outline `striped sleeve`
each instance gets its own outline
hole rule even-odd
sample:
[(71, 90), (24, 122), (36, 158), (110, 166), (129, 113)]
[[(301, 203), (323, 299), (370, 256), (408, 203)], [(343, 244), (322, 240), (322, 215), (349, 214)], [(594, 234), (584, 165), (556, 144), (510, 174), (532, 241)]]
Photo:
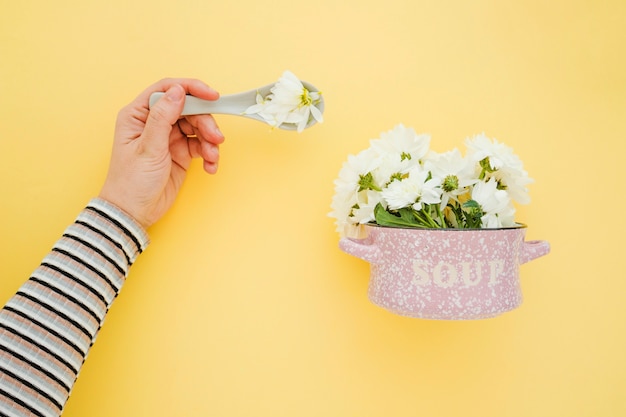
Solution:
[(116, 207), (101, 199), (93, 199), (68, 228), (39, 266), (0, 312), (0, 416), (59, 416), (62, 411), (90, 348), (94, 342), (105, 316), (124, 283), (130, 267), (149, 242), (145, 230), (131, 218)]

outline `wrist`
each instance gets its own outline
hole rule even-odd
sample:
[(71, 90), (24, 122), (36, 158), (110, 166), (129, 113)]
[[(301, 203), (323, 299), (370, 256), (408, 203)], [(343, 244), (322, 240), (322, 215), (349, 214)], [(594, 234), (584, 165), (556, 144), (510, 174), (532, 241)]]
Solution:
[(135, 235), (147, 241), (148, 239), (147, 231), (149, 224), (141, 220), (137, 215), (133, 213), (113, 198), (108, 198), (105, 194), (101, 193), (98, 197), (93, 198), (91, 201), (92, 204), (97, 204), (105, 210), (111, 213)]
[(141, 212), (135, 209), (133, 203), (132, 205), (133, 199), (130, 195), (124, 195), (128, 191), (123, 188), (117, 187), (115, 192), (109, 192), (106, 182), (97, 198), (110, 204), (120, 211), (126, 216), (131, 218), (132, 220), (140, 225), (142, 229), (147, 230), (152, 223), (148, 222), (144, 217)]

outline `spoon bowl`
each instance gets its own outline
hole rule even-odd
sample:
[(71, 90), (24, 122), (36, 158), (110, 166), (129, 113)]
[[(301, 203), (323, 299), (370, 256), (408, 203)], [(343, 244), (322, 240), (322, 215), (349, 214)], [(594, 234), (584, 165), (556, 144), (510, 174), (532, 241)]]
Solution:
[[(268, 96), (276, 83), (272, 83), (259, 88), (239, 93), (221, 96), (216, 100), (204, 100), (191, 95), (186, 95), (184, 107), (181, 115), (220, 114), (232, 115), (244, 117), (267, 123), (265, 119), (257, 114), (245, 114), (246, 110), (251, 106), (256, 104), (256, 97), (258, 93), (263, 97)], [(164, 94), (163, 92), (155, 92), (150, 97), (149, 104), (151, 108)], [(283, 123), (277, 127), (286, 130), (296, 130), (298, 126), (292, 123)], [(317, 88), (308, 82), (302, 81), (303, 86), (310, 92), (318, 92)], [(320, 101), (315, 106), (322, 114), (324, 110), (324, 98), (320, 95)], [(318, 122), (312, 116), (305, 127), (308, 128)]]

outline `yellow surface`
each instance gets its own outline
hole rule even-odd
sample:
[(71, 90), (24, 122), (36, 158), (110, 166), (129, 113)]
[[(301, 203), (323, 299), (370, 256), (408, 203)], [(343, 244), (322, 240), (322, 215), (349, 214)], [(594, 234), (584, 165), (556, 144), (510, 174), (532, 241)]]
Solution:
[[(2, 194), (0, 232), (1, 302), (16, 291), (89, 198), (97, 194), (107, 168), (115, 112), (149, 84), (165, 76), (200, 77), (227, 95), (275, 81), (285, 68), (322, 88), (327, 101), (326, 122), (301, 134), (269, 130), (260, 123), (230, 116), (216, 116), (227, 139), (222, 148), (221, 172), (212, 178), (195, 163), (176, 206), (151, 232), (152, 244), (135, 266), (92, 351), (66, 409), (66, 416), (484, 416), (626, 416), (626, 265), (624, 256), (626, 151), (626, 2), (617, 1), (523, 1), (321, 0), (316, 2), (272, 1), (2, 1), (0, 12), (0, 142)], [(513, 147), (536, 182), (530, 188), (532, 203), (519, 209), (518, 220), (529, 224), (528, 238), (549, 240), (553, 253), (521, 267), (525, 305), (496, 319), (471, 322), (441, 322), (401, 318), (374, 306), (366, 298), (369, 264), (340, 252), (332, 220), (327, 217), (335, 178), (347, 155), (364, 149), (371, 139), (400, 122), (432, 135), (432, 147), (440, 152), (462, 144), (465, 137), (482, 131)]]

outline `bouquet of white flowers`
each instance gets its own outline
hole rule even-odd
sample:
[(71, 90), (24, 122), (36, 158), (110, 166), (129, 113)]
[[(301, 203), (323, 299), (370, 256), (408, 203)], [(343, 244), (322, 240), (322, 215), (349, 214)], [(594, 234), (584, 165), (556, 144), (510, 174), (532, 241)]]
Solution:
[(350, 155), (341, 169), (335, 183), (335, 191), (329, 216), (336, 219), (337, 231), (343, 235), (352, 235), (351, 230), (363, 224), (372, 223), (383, 226), (429, 228), (497, 228), (514, 226), (515, 202), (525, 204), (529, 202), (527, 185), (533, 181), (524, 169), (521, 161), (511, 148), (482, 134), (466, 139), (467, 153), (464, 157), (458, 149), (443, 153), (437, 153), (429, 149), (430, 137), (424, 134), (416, 134), (414, 130), (400, 125), (369, 142), (371, 146), (356, 155)]

